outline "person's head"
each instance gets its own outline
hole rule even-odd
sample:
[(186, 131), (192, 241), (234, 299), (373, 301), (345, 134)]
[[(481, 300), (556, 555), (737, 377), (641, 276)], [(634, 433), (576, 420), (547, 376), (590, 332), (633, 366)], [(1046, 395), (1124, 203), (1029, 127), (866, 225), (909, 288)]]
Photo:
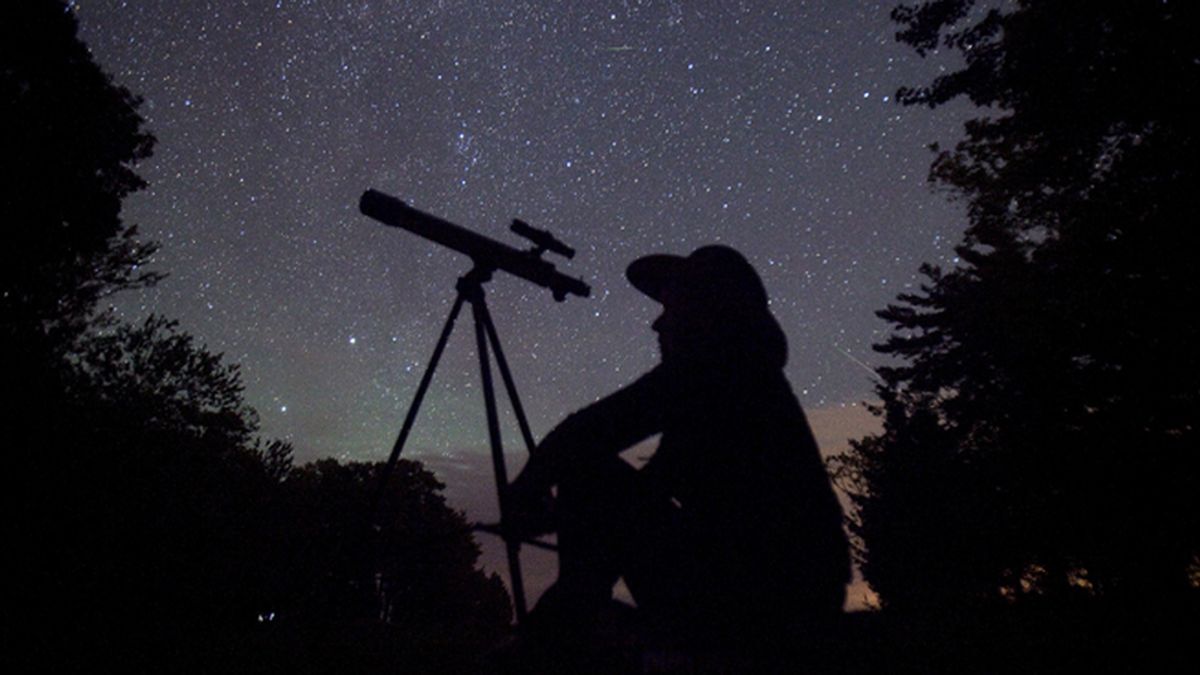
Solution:
[(698, 249), (688, 256), (652, 255), (635, 260), (627, 269), (626, 276), (637, 289), (663, 305), (663, 312), (651, 327), (658, 333), (663, 362), (699, 359), (706, 360), (720, 359), (739, 361), (761, 358), (781, 366), (786, 357), (786, 342), (781, 330), (769, 312), (767, 295), (760, 278), (748, 261), (737, 250), (721, 245), (710, 245)]

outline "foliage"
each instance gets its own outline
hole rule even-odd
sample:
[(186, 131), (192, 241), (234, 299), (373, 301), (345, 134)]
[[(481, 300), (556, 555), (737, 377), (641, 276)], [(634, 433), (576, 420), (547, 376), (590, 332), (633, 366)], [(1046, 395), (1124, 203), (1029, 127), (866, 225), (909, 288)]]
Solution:
[(294, 468), (287, 443), (257, 441), (255, 415), (242, 399), (239, 372), (161, 318), (152, 317), (139, 327), (121, 326), (84, 343), (65, 379), (72, 384), (54, 400), (39, 400), (47, 414), (24, 422), (34, 432), (19, 458), (16, 475), (36, 488), (22, 497), (15, 540), (23, 551), (17, 605), (37, 625), (58, 627), (40, 636), (42, 657), (62, 658), (60, 640), (67, 638), (78, 648), (104, 649), (142, 667), (245, 667), (247, 657), (263, 671), (303, 670), (350, 661), (370, 669), (406, 664), (432, 667), (473, 658), (508, 628), (508, 597), (499, 579), (476, 570), (479, 552), (463, 516), (445, 504), (440, 483), (416, 462), (400, 461), (376, 518), (370, 503), (381, 465), (322, 461)]
[[(416, 461), (398, 461), (389, 482), (389, 488), (375, 513), (370, 504), (384, 464), (342, 463), (327, 459), (293, 469), (281, 487), (280, 514), (288, 518), (279, 531), (288, 533), (277, 550), (282, 556), (277, 568), (277, 594), (270, 610), (277, 613), (287, 629), (320, 627), (323, 634), (343, 632), (349, 627), (364, 634), (341, 638), (359, 651), (359, 660), (381, 650), (400, 650), (397, 662), (416, 669), (443, 670), (451, 666), (468, 667), (459, 660), (476, 656), (506, 632), (511, 615), (507, 593), (498, 575), (486, 576), (476, 569), (480, 551), (462, 514), (447, 507), (441, 492), (444, 486)], [(331, 668), (345, 667), (342, 662), (329, 664)]]
[(136, 240), (136, 229), (125, 225), (119, 216), (123, 198), (146, 186), (132, 166), (151, 155), (154, 142), (137, 110), (140, 100), (105, 74), (76, 35), (76, 21), (65, 3), (55, 0), (7, 2), (0, 11), (0, 146), (5, 147), (0, 195), (4, 243), (0, 248), (0, 314), (4, 317), (2, 338), (6, 344), (17, 344), (28, 352), (46, 348), (61, 352), (82, 331), (99, 298), (115, 291), (153, 283), (161, 276), (143, 269), (156, 247)]
[(897, 358), (878, 390), (885, 431), (859, 441), (837, 463), (841, 479), (854, 493), (864, 574), (889, 605), (908, 607), (992, 598), (1091, 594), (1137, 601), (1165, 601), (1187, 593), (1198, 550), (1197, 376), (1197, 281), (1190, 269), (1192, 230), (1200, 214), (1198, 121), (1179, 101), (1196, 95), (1200, 9), (1193, 3), (1023, 0), (994, 7), (968, 0), (934, 0), (895, 9), (901, 40), (924, 54), (944, 47), (962, 55), (965, 65), (923, 87), (901, 89), (902, 103), (937, 106), (963, 95), (984, 109), (952, 151), (936, 148), (930, 179), (967, 203), (968, 224), (955, 269), (922, 268), (928, 282), (879, 313), (894, 329), (877, 350)]
[(424, 671), (467, 662), (509, 624), (507, 597), (499, 580), (475, 569), (479, 552), (462, 517), (443, 502), (441, 484), (414, 462), (403, 462), (390, 484), (380, 528), (372, 529), (368, 496), (379, 467), (327, 461), (294, 468), (289, 443), (259, 439), (256, 413), (245, 403), (239, 368), (201, 346), (169, 320), (154, 316), (135, 326), (95, 312), (99, 299), (116, 291), (155, 283), (162, 275), (143, 269), (156, 247), (139, 242), (120, 216), (122, 200), (145, 185), (132, 167), (150, 154), (154, 139), (144, 130), (136, 96), (111, 82), (78, 39), (72, 10), (58, 0), (20, 0), (0, 8), (0, 134), (5, 150), (0, 191), (5, 242), (0, 248), (0, 348), (6, 373), (5, 446), (12, 460), (6, 485), (12, 515), (4, 533), (14, 554), (4, 593), (16, 625), (8, 634), (18, 671), (103, 670), (107, 664), (136, 672), (328, 671), (346, 663), (379, 670), (407, 664)]

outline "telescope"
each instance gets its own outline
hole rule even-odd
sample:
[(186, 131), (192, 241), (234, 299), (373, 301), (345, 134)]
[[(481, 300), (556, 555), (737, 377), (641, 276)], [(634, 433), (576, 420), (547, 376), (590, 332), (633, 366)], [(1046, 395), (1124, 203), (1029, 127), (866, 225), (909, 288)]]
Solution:
[(469, 256), (478, 268), (486, 270), (502, 270), (550, 290), (556, 301), (563, 301), (568, 294), (587, 298), (591, 289), (584, 281), (559, 273), (554, 264), (541, 258), (542, 252), (551, 251), (572, 259), (574, 250), (561, 242), (550, 233), (533, 227), (519, 220), (513, 220), (511, 230), (534, 243), (534, 248), (523, 251), (412, 207), (401, 200), (370, 188), (360, 197), (359, 208), (363, 214), (386, 225), (401, 228)]
[(514, 220), (510, 229), (533, 243), (533, 249), (523, 251), (409, 206), (405, 202), (375, 190), (368, 190), (360, 197), (359, 208), (363, 214), (387, 225), (401, 228), (466, 255), (474, 261), (474, 268), (458, 279), (456, 298), (378, 482), (373, 510), (377, 512), (390, 476), (408, 439), (418, 412), (463, 305), (470, 304), (475, 326), (476, 343), (500, 513), (500, 524), (475, 524), (475, 529), (500, 535), (505, 542), (513, 601), (518, 622), (525, 621), (526, 609), (519, 554), (520, 546), (526, 544), (554, 550), (556, 544), (520, 537), (509, 525), (506, 491), (508, 483), (493, 376), (492, 359), (499, 371), (523, 440), (530, 453), (536, 445), (485, 298), (484, 285), (496, 270), (502, 270), (550, 290), (556, 300), (561, 301), (569, 294), (587, 298), (591, 288), (581, 280), (566, 276), (541, 257), (547, 250), (571, 259), (576, 252), (546, 231), (535, 228), (520, 220)]

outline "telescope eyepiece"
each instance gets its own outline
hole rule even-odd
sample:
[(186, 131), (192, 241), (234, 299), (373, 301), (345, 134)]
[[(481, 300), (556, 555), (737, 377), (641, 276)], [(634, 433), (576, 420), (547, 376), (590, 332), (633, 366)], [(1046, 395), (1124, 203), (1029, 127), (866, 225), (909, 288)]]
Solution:
[(563, 256), (568, 259), (572, 259), (575, 254), (575, 250), (559, 240), (547, 230), (538, 229), (519, 219), (514, 219), (510, 227), (511, 231), (527, 239), (535, 245), (537, 255), (547, 250)]

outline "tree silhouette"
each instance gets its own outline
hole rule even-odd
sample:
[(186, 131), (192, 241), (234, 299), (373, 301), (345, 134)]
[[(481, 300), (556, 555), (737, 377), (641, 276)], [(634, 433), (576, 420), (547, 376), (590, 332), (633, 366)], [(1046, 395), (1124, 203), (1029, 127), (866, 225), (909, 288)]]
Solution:
[(1196, 94), (1200, 14), (1194, 3), (1021, 1), (998, 8), (979, 7), (973, 0), (933, 0), (895, 9), (899, 39), (924, 54), (943, 48), (960, 53), (966, 65), (922, 87), (901, 89), (897, 97), (903, 104), (936, 106), (962, 96), (985, 109), (953, 150), (936, 149), (930, 179), (966, 203), (969, 223), (955, 268), (922, 267), (928, 282), (878, 314), (894, 326), (892, 335), (876, 349), (900, 363), (884, 370), (879, 392), (885, 431), (857, 442), (837, 467), (854, 494), (864, 574), (890, 605), (908, 606), (990, 598), (1087, 594), (1147, 602), (1175, 601), (1197, 585), (1198, 408), (1197, 281), (1191, 267), (1194, 224), (1200, 214), (1197, 117), (1178, 102)]
[(399, 463), (379, 513), (372, 515), (371, 502), (380, 465), (322, 461), (293, 468), (287, 443), (258, 441), (256, 416), (242, 398), (239, 372), (163, 319), (154, 316), (139, 326), (122, 326), (82, 342), (70, 361), (69, 385), (54, 402), (55, 425), (44, 427), (17, 476), (31, 487), (15, 520), (20, 585), (12, 590), (17, 612), (33, 627), (31, 667), (96, 665), (110, 659), (138, 669), (322, 672), (341, 667), (371, 672), (404, 666), (422, 670), (465, 669), (509, 627), (510, 611), (503, 582), (476, 569), (480, 552), (462, 515), (446, 506), (440, 482), (414, 461)]
[(303, 658), (282, 654), (288, 664), (324, 672), (347, 669), (391, 671), (400, 666), (420, 672), (466, 671), (479, 666), (474, 660), (506, 633), (512, 615), (507, 592), (497, 574), (486, 576), (476, 568), (480, 551), (462, 514), (447, 507), (441, 492), (444, 486), (417, 462), (402, 459), (395, 467), (378, 511), (372, 514), (372, 499), (383, 464), (347, 463), (326, 459), (293, 469), (281, 486), (277, 515), (285, 519), (275, 530), (286, 535), (275, 550), (275, 598), (268, 611), (277, 613), (284, 630), (312, 635)]
[[(149, 156), (154, 139), (143, 130), (135, 96), (112, 83), (77, 37), (74, 16), (63, 2), (39, 0), (4, 4), (0, 11), (0, 135), (5, 151), (0, 159), (0, 208), (5, 242), (0, 248), (0, 358), (6, 378), (2, 419), (11, 460), (6, 487), (14, 508), (6, 530), (15, 551), (16, 570), (8, 576), (6, 596), (31, 639), (21, 642), (33, 659), (59, 652), (59, 634), (66, 626), (103, 626), (97, 609), (122, 592), (117, 581), (137, 575), (125, 556), (111, 532), (130, 524), (104, 517), (121, 511), (120, 504), (137, 494), (105, 481), (113, 472), (93, 469), (121, 467), (127, 445), (104, 433), (114, 427), (127, 429), (128, 414), (113, 415), (97, 385), (99, 372), (87, 370), (80, 350), (98, 300), (108, 292), (154, 282), (159, 275), (141, 270), (154, 248), (138, 242), (120, 219), (121, 199), (143, 186), (132, 165)], [(120, 452), (104, 456), (113, 446)]]
[(65, 3), (54, 0), (6, 3), (0, 11), (0, 139), (5, 150), (0, 195), (5, 241), (0, 248), (0, 311), (4, 343), (23, 350), (22, 363), (39, 352), (62, 353), (85, 326), (99, 298), (117, 290), (153, 283), (160, 275), (142, 269), (156, 247), (136, 241), (135, 228), (127, 226), (119, 217), (122, 199), (146, 185), (132, 168), (137, 162), (150, 156), (154, 142), (137, 110), (140, 100), (103, 73), (77, 35), (77, 21)]
[(5, 583), (11, 661), (20, 671), (103, 670), (108, 665), (135, 672), (327, 672), (334, 669), (383, 670), (408, 665), (418, 670), (444, 670), (465, 665), (509, 624), (507, 597), (500, 581), (474, 569), (479, 553), (461, 516), (446, 506), (433, 475), (406, 461), (392, 482), (380, 527), (373, 531), (367, 503), (376, 466), (323, 463), (295, 468), (288, 443), (259, 439), (257, 415), (244, 401), (240, 371), (159, 316), (133, 326), (95, 312), (100, 299), (113, 292), (154, 283), (163, 275), (144, 269), (153, 251), (120, 218), (121, 201), (145, 185), (132, 169), (154, 146), (137, 112), (138, 98), (112, 83), (77, 37), (73, 13), (57, 0), (21, 0), (0, 7), (0, 137), (4, 144), (0, 190), (5, 241), (0, 251), (0, 358), (5, 368), (4, 447), (8, 451), (6, 540), (11, 550)]
[(140, 668), (178, 666), (205, 653), (205, 645), (224, 644), (227, 627), (244, 626), (264, 602), (273, 522), (270, 509), (290, 458), (290, 447), (278, 441), (265, 444), (255, 438), (257, 419), (242, 399), (238, 369), (200, 347), (168, 321), (153, 316), (140, 326), (114, 325), (105, 333), (76, 341), (76, 351), (57, 366), (60, 388), (26, 398), (37, 414), (19, 422), (14, 477), (19, 506), (12, 519), (19, 571), (13, 592), (14, 608), (30, 629), (31, 665), (41, 669), (78, 658), (99, 661), (123, 659)]

